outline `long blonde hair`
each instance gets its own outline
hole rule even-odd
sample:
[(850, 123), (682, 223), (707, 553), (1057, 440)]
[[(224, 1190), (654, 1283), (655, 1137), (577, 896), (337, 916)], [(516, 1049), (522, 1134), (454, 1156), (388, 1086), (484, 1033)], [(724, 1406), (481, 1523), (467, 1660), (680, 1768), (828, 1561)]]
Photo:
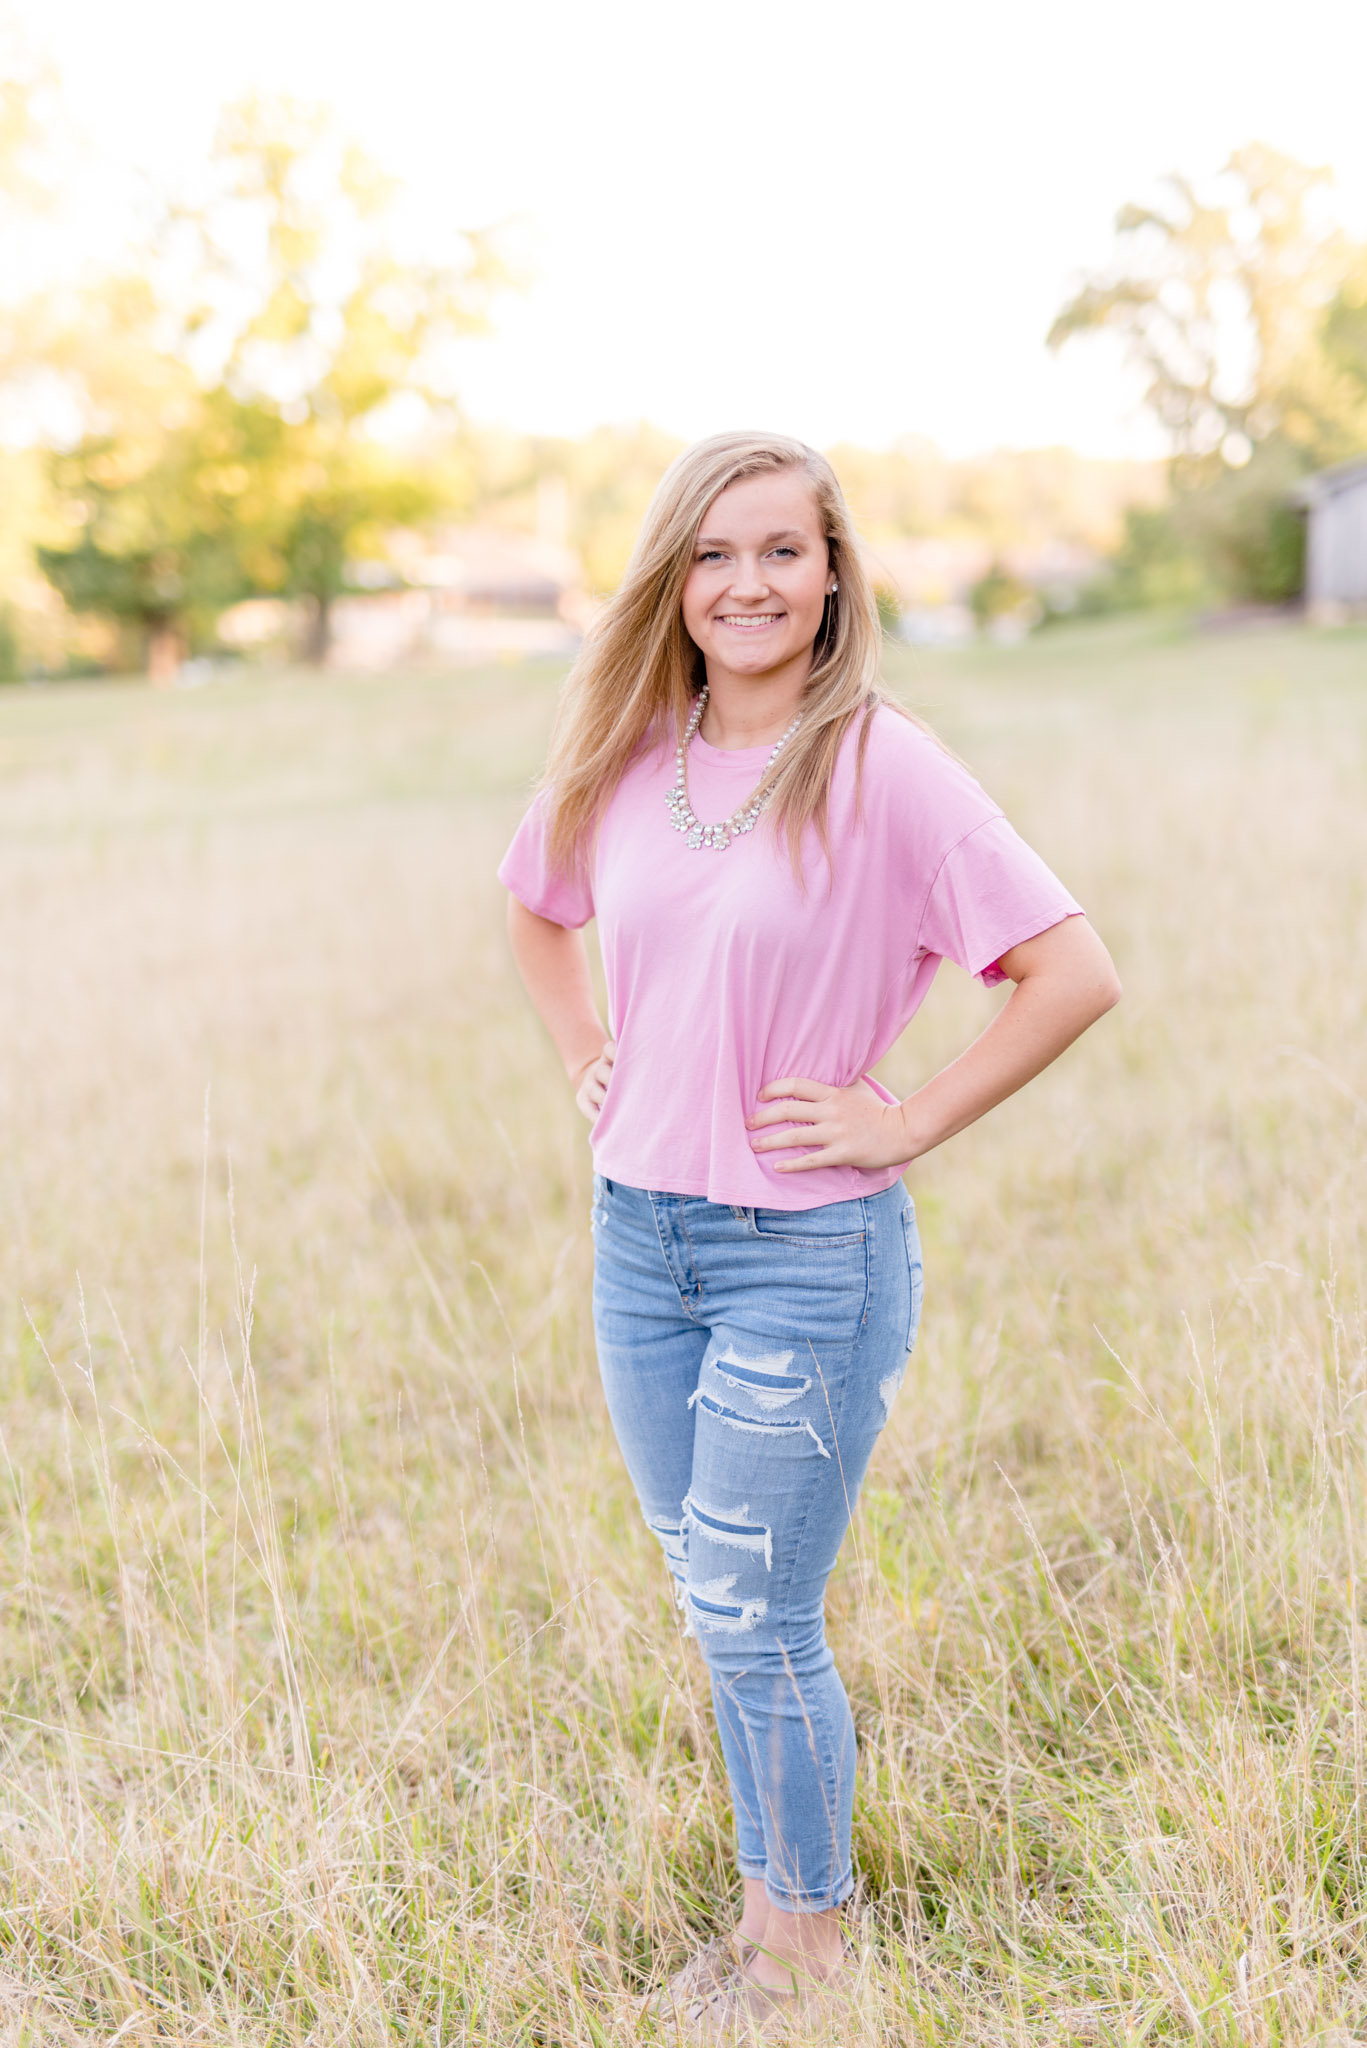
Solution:
[(798, 470), (809, 480), (839, 592), (827, 602), (802, 700), (803, 721), (773, 774), (770, 816), (776, 834), (786, 829), (795, 874), (801, 876), (801, 844), (810, 822), (829, 857), (827, 805), (832, 772), (845, 734), (855, 718), (864, 713), (857, 764), (861, 769), (870, 714), (886, 698), (879, 684), (881, 629), (877, 606), (839, 483), (827, 459), (795, 438), (757, 433), (728, 433), (699, 442), (675, 459), (654, 494), (621, 585), (594, 621), (563, 687), (544, 780), (550, 860), (565, 872), (582, 864), (597, 822), (626, 769), (648, 745), (680, 740), (704, 673), (703, 658), (682, 623), (682, 595), (703, 517), (720, 492), (741, 480), (776, 471)]

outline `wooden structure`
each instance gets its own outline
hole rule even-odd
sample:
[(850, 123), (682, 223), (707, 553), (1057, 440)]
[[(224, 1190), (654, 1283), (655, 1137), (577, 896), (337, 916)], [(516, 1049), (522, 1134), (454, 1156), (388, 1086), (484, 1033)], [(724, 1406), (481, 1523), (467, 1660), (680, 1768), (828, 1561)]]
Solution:
[(1298, 488), (1294, 496), (1307, 515), (1305, 598), (1309, 616), (1328, 622), (1358, 614), (1367, 615), (1367, 458), (1356, 458), (1311, 475)]

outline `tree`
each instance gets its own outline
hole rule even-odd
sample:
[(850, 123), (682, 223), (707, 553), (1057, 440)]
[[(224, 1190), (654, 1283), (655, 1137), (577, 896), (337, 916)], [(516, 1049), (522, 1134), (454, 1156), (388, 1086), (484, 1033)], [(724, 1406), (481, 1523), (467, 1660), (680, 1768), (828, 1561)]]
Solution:
[(1126, 511), (1123, 538), (1105, 573), (1082, 592), (1081, 609), (1085, 612), (1124, 612), (1153, 608), (1184, 608), (1199, 602), (1207, 593), (1206, 577), (1188, 539), (1177, 532), (1169, 508), (1134, 506)]
[[(1367, 445), (1367, 377), (1359, 383), (1330, 340), (1345, 281), (1357, 253), (1327, 211), (1328, 170), (1306, 166), (1260, 142), (1235, 150), (1214, 189), (1202, 195), (1186, 177), (1170, 176), (1159, 204), (1125, 206), (1116, 219), (1117, 249), (1111, 267), (1088, 278), (1061, 309), (1047, 338), (1054, 349), (1088, 331), (1120, 334), (1145, 377), (1147, 403), (1170, 436), (1174, 495), (1169, 515), (1175, 545), (1195, 552), (1214, 586), (1240, 597), (1284, 599), (1298, 588), (1301, 535), (1286, 499), (1298, 476)], [(1145, 528), (1144, 552), (1155, 557), (1155, 534)], [(1337, 316), (1345, 338), (1351, 321), (1346, 311)]]
[(227, 111), (212, 155), (214, 188), (198, 208), (182, 210), (167, 223), (167, 245), (189, 233), (202, 292), (186, 323), (201, 356), (219, 350), (221, 382), (235, 401), (274, 421), (269, 500), (260, 526), (247, 540), (259, 563), (259, 587), (309, 599), (313, 616), (305, 652), (320, 662), (328, 652), (331, 604), (346, 586), (347, 564), (361, 546), (377, 547), (385, 525), (418, 520), (436, 508), (439, 486), (383, 434), (403, 402), (427, 427), (456, 413), (450, 369), (451, 343), (481, 326), (505, 271), (488, 234), (467, 233), (463, 261), (441, 264), (405, 261), (395, 252), (391, 184), (363, 152), (340, 141), (323, 112), (291, 101), (251, 99)]
[(252, 444), (260, 440), (260, 423), (222, 391), (205, 394), (190, 386), (142, 421), (125, 411), (106, 433), (93, 433), (51, 459), (51, 475), (63, 524), (80, 534), (73, 544), (38, 546), (38, 564), (73, 612), (95, 614), (133, 631), (151, 681), (172, 682), (191, 644), (209, 639), (217, 613), (253, 587), (244, 555), (243, 501), (252, 486)]
[(1316, 458), (1362, 428), (1354, 403), (1326, 358), (1320, 338), (1324, 320), (1350, 259), (1351, 245), (1317, 202), (1331, 180), (1327, 169), (1307, 167), (1259, 142), (1235, 151), (1221, 175), (1223, 190), (1204, 199), (1184, 176), (1166, 179), (1166, 204), (1125, 206), (1118, 215), (1116, 259), (1106, 271), (1090, 276), (1058, 313), (1047, 339), (1054, 349), (1081, 333), (1106, 329), (1121, 334), (1147, 379), (1146, 401), (1167, 430), (1182, 470), (1208, 473), (1222, 457), (1237, 467), (1249, 447), (1277, 433)]
[[(54, 502), (37, 560), (70, 608), (102, 617), (141, 643), (151, 673), (169, 678), (189, 644), (209, 638), (216, 613), (238, 596), (259, 591), (309, 599), (312, 620), (305, 652), (319, 661), (327, 654), (330, 610), (357, 551), (378, 552), (387, 526), (423, 519), (439, 502), (443, 478), (404, 446), (395, 411), (408, 404), (410, 432), (456, 418), (450, 342), (478, 325), (503, 272), (487, 235), (465, 236), (462, 256), (444, 264), (405, 260), (397, 251), (392, 184), (315, 109), (253, 99), (225, 113), (201, 192), (168, 207), (136, 259), (79, 288), (49, 289), (0, 312), (0, 381), (43, 426)], [(0, 92), (0, 188), (7, 163), (21, 171), (31, 135), (27, 101)]]
[(1011, 619), (1031, 620), (1039, 618), (1039, 605), (1034, 591), (999, 560), (994, 560), (983, 575), (974, 584), (970, 593), (970, 606), (979, 628), (989, 629)]
[(1367, 405), (1367, 252), (1363, 252), (1336, 294), (1324, 321), (1323, 338), (1326, 352), (1333, 367), (1360, 399)]
[(39, 391), (56, 384), (76, 424), (59, 437), (47, 457), (50, 505), (35, 552), (39, 566), (72, 611), (110, 620), (157, 681), (171, 680), (193, 633), (205, 631), (215, 612), (249, 587), (237, 553), (241, 501), (250, 481), (251, 412), (223, 390), (205, 391), (171, 341), (166, 319), (149, 280), (124, 274), (78, 292), (51, 291), (31, 299), (12, 323), (10, 378), (21, 389), (26, 376)]

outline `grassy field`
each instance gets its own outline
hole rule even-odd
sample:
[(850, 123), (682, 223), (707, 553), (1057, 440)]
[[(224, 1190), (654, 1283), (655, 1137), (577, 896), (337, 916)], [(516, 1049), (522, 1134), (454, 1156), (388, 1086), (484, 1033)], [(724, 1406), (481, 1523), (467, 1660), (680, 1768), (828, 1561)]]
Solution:
[[(724, 1916), (733, 1887), (725, 1789), (695, 1649), (681, 1640), (655, 1544), (638, 1525), (597, 1389), (588, 1312), (588, 1155), (584, 1129), (506, 959), (494, 867), (537, 765), (558, 675), (535, 667), (365, 681), (276, 677), (167, 697), (122, 684), (0, 693), (0, 1738), (0, 2043), (598, 2044), (639, 2039), (622, 1998)], [(894, 683), (940, 728), (1085, 903), (1118, 959), (1127, 998), (1055, 1071), (910, 1174), (927, 1253), (924, 1330), (831, 1591), (832, 1631), (861, 1732), (853, 1922), (868, 1957), (860, 2041), (914, 2044), (1352, 2043), (1367, 2036), (1367, 1757), (1362, 1510), (1367, 1423), (1367, 635), (1183, 636), (1155, 626), (1062, 631), (1019, 650), (892, 658)], [(905, 1090), (959, 1048), (994, 1001), (949, 970), (884, 1074)]]

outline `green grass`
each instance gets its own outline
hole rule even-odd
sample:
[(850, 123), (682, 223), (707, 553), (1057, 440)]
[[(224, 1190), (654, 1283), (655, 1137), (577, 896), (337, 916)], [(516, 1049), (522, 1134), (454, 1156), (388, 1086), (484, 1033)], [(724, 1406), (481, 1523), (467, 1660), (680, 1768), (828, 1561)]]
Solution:
[[(0, 2042), (603, 2043), (640, 2039), (620, 1997), (721, 1920), (734, 1891), (726, 1794), (695, 1649), (684, 1641), (607, 1428), (591, 1354), (586, 1136), (506, 958), (494, 866), (537, 767), (558, 675), (536, 666), (362, 681), (276, 676), (167, 697), (122, 683), (0, 692), (0, 1708)], [(1018, 649), (889, 659), (891, 672), (1088, 906), (1126, 981), (1124, 1004), (1037, 1085), (911, 1172), (928, 1262), (924, 1329), (831, 1590), (832, 1631), (861, 1732), (855, 1924), (869, 1955), (865, 2011), (850, 2040), (915, 2043), (1348, 2043), (1367, 2034), (1362, 1514), (1367, 1405), (1367, 636), (1280, 631), (1192, 638), (1166, 622), (1057, 630)], [(994, 1003), (949, 970), (884, 1073), (904, 1091), (956, 1051)]]

